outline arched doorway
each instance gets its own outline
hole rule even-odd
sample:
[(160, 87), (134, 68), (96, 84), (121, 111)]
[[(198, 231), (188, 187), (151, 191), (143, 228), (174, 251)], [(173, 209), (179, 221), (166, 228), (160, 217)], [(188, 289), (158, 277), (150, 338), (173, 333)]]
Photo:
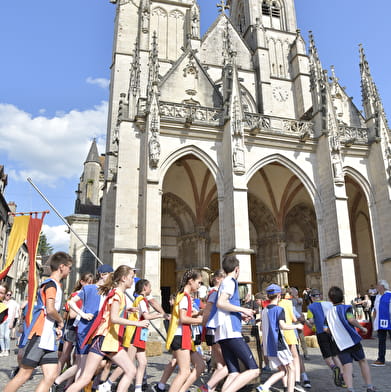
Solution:
[(353, 252), (356, 256), (355, 261), (356, 282), (357, 290), (362, 296), (366, 293), (372, 284), (376, 284), (377, 275), (372, 234), (371, 220), (368, 207), (368, 203), (362, 188), (359, 184), (353, 177), (346, 175), (345, 180), (348, 199), (349, 217), (352, 241), (352, 246)]
[(255, 172), (248, 184), (248, 195), (251, 247), (255, 253), (255, 263), (257, 284), (259, 289), (263, 289), (269, 284), (273, 282), (283, 285), (297, 286), (301, 292), (306, 287), (321, 287), (320, 261), (316, 215), (311, 198), (304, 185), (298, 177), (289, 169), (279, 162), (274, 162), (266, 165)]
[(209, 169), (199, 158), (191, 153), (182, 157), (169, 167), (165, 175), (163, 183), (162, 208), (161, 253), (161, 278), (162, 302), (165, 307), (170, 295), (175, 293), (179, 281), (184, 271), (190, 268), (197, 269), (202, 272), (204, 284), (208, 285), (209, 273), (219, 257), (219, 236), (217, 190), (215, 181)]

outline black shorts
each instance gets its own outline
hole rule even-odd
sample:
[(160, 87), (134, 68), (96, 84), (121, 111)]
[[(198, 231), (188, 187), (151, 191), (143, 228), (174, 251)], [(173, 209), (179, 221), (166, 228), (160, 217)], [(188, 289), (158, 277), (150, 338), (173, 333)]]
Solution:
[(182, 349), (182, 335), (175, 335), (172, 342), (170, 346), (170, 350), (175, 351), (181, 349)]
[(206, 334), (205, 336), (205, 340), (207, 344), (207, 346), (214, 346), (212, 345), (216, 344), (215, 339), (215, 335), (210, 335)]
[(361, 343), (359, 343), (355, 345), (339, 352), (338, 356), (340, 360), (343, 365), (354, 362), (353, 361), (353, 360), (358, 361), (365, 359), (365, 354), (362, 346)]
[(65, 326), (63, 334), (63, 339), (64, 341), (73, 343), (74, 345), (76, 344), (77, 336), (77, 331), (76, 327), (66, 325), (68, 326)]
[(222, 350), (222, 353), (228, 369), (228, 373), (240, 373), (239, 359), (241, 361), (247, 370), (252, 369), (258, 369), (258, 366), (249, 347), (245, 341), (243, 337), (239, 338), (225, 339), (218, 341)]
[(58, 364), (58, 351), (51, 351), (39, 348), (41, 337), (35, 334), (28, 342), (25, 348), (24, 354), (22, 360), (22, 364), (28, 367), (35, 368), (41, 365), (50, 364)]
[(325, 332), (321, 332), (323, 333), (316, 334), (317, 339), (322, 355), (324, 359), (327, 358), (337, 356), (339, 352), (339, 350), (335, 342), (332, 338), (330, 333)]

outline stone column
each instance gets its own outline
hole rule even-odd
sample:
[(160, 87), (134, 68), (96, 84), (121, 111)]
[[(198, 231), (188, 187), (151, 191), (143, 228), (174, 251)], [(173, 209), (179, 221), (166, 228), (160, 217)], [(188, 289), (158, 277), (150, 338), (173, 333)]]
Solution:
[(159, 182), (157, 181), (148, 180), (146, 185), (145, 200), (145, 207), (144, 238), (142, 248), (142, 257), (143, 275), (151, 282), (152, 288), (152, 293), (160, 302), (161, 298), (160, 288), (161, 268), (161, 217), (162, 215), (161, 211), (162, 195)]
[(332, 226), (326, 228), (330, 230), (336, 230), (339, 251), (329, 255), (323, 261), (322, 269), (323, 287), (327, 299), (327, 291), (332, 286), (338, 286), (344, 291), (346, 304), (350, 302), (357, 294), (355, 275), (354, 258), (357, 256), (352, 253), (352, 246), (350, 226), (348, 206), (348, 202), (346, 194), (345, 186), (335, 186), (335, 220), (338, 227)]

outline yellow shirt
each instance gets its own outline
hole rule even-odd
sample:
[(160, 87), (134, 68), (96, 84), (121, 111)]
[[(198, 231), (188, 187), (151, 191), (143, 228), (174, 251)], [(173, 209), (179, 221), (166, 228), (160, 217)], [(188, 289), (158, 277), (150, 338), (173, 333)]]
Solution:
[(118, 352), (120, 345), (120, 340), (119, 333), (121, 326), (120, 324), (112, 324), (110, 321), (110, 317), (111, 307), (114, 302), (118, 301), (120, 305), (120, 314), (122, 313), (125, 307), (125, 300), (124, 293), (116, 289), (114, 295), (107, 301), (106, 307), (102, 316), (102, 321), (96, 331), (95, 336), (101, 335), (105, 336), (101, 349), (106, 352)]
[[(293, 304), (291, 300), (287, 299), (281, 299), (278, 305), (282, 307), (284, 309), (285, 313), (285, 318), (286, 324), (292, 324), (293, 322), (294, 315), (293, 308)], [(283, 332), (285, 339), (288, 345), (297, 345), (298, 343), (295, 330), (284, 330), (281, 332)]]

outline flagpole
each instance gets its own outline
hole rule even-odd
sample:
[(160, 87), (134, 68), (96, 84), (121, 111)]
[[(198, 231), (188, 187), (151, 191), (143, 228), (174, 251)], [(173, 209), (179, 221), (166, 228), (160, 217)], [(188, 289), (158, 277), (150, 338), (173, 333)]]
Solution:
[(38, 188), (32, 181), (30, 177), (28, 177), (27, 180), (39, 194), (46, 202), (57, 215), (64, 223), (68, 228), (79, 240), (90, 252), (100, 264), (104, 264), (96, 254), (75, 231), (68, 223), (65, 219), (58, 211), (53, 205)]

